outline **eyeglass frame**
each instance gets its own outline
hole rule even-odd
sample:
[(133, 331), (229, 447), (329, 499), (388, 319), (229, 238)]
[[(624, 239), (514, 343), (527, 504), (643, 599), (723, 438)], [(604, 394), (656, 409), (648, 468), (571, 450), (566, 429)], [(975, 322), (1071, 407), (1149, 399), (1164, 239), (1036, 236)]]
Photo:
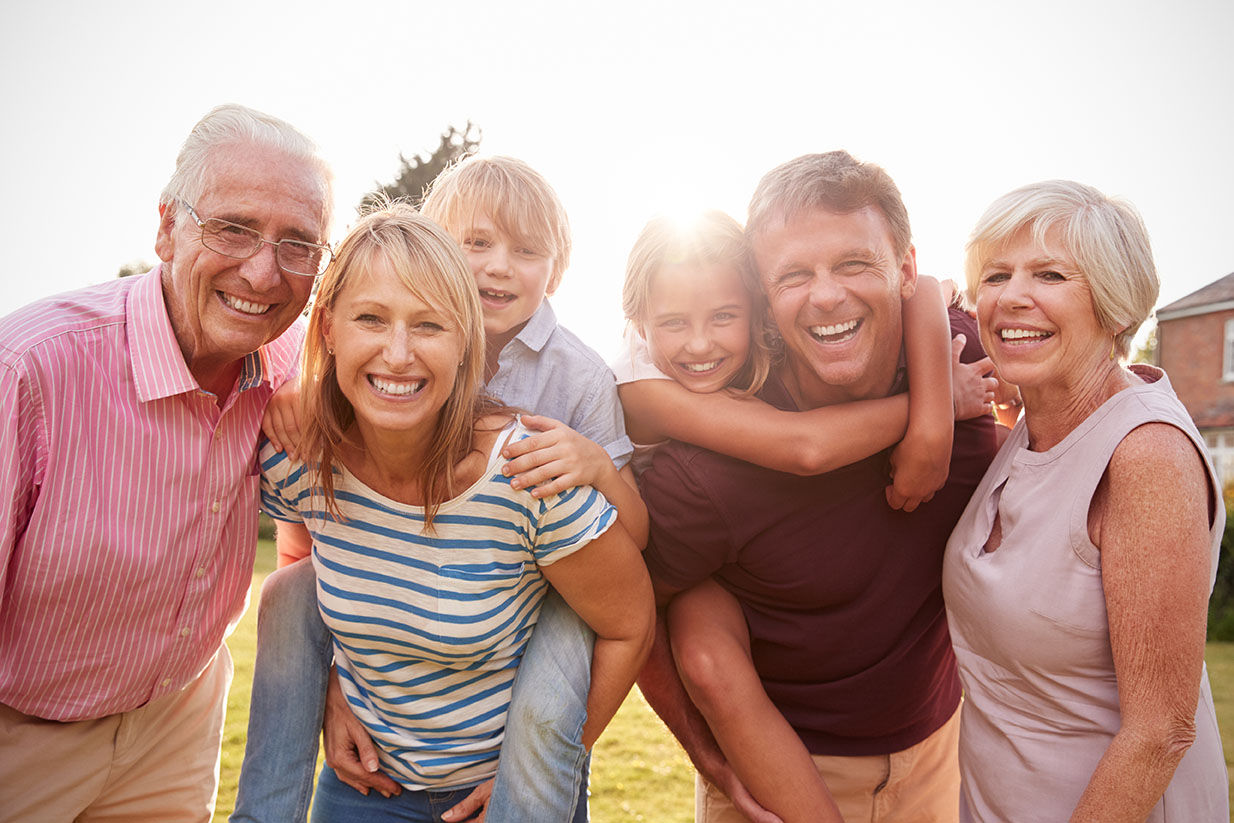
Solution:
[[(284, 238), (277, 241), (269, 241), (254, 229), (219, 218), (202, 219), (188, 202), (177, 198), (178, 203), (183, 206), (200, 231), (200, 241), (205, 248), (215, 253), (234, 259), (241, 260), (250, 259), (259, 253), (263, 244), (275, 246), (275, 261), (281, 271), (295, 276), (317, 278), (323, 275), (333, 261), (334, 255), (333, 249), (328, 244), (321, 244), (290, 238)], [(205, 224), (211, 220), (240, 229), (256, 237), (258, 241), (251, 253), (242, 257), (211, 247), (206, 241)], [(281, 262), (279, 253), (284, 243), (294, 243), (299, 245), (324, 250), (326, 262), (316, 274), (295, 271), (287, 268)]]

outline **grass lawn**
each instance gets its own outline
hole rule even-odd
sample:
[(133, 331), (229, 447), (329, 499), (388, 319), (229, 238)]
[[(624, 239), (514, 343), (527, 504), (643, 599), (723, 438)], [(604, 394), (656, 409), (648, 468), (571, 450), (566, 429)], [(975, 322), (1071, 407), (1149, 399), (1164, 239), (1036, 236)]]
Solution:
[[(681, 749), (635, 689), (597, 744), (593, 759), (591, 813), (594, 823), (622, 823), (626, 821), (654, 821), (658, 823), (689, 823), (693, 818), (693, 771)], [(221, 762), (221, 781), (215, 821), (225, 821), (232, 809), (243, 752), (256, 638), (256, 602), (261, 580), (275, 567), (273, 544), (264, 541), (259, 548), (253, 588), (253, 603), (228, 642), (235, 662), (235, 677), (230, 695)], [(1234, 643), (1210, 643), (1206, 654), (1228, 768), (1234, 755)]]

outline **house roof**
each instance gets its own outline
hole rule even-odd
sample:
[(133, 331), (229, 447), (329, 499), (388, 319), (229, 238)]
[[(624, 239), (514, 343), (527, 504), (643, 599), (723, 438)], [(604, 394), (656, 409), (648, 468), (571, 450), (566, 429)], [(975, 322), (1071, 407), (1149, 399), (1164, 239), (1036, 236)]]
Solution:
[(1158, 319), (1169, 319), (1173, 316), (1183, 316), (1204, 313), (1234, 306), (1234, 273), (1231, 273), (1157, 310)]

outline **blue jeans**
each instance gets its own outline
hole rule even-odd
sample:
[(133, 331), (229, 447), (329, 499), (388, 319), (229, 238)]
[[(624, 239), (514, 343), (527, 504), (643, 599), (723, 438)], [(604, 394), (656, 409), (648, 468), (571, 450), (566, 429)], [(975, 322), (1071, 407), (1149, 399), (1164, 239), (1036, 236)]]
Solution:
[(313, 789), (329, 668), (333, 657), (331, 637), (318, 612), (315, 574), (310, 557), (272, 573), (263, 584), (258, 614), (258, 638), (245, 753), (231, 823), (304, 823)]
[[(315, 574), (309, 557), (270, 575), (263, 585), (258, 615), (258, 640), (246, 748), (231, 823), (303, 823), (312, 793), (332, 644), (317, 607)], [(497, 778), (486, 823), (587, 823), (587, 754), (580, 742), (585, 717), (594, 634), (554, 591), (550, 590), (516, 676)], [(363, 799), (359, 793), (342, 783), (343, 789)]]
[(589, 689), (594, 633), (552, 588), (542, 604), (539, 619), (517, 670), (497, 775), (486, 823), (586, 823), (588, 819), (587, 793), (589, 756), (581, 742)]
[(342, 782), (331, 768), (323, 767), (313, 803), (312, 823), (403, 823), (442, 823), (441, 815), (468, 796), (474, 787), (470, 787), (440, 791), (415, 791), (405, 790), (398, 796), (386, 798), (374, 790), (364, 795)]

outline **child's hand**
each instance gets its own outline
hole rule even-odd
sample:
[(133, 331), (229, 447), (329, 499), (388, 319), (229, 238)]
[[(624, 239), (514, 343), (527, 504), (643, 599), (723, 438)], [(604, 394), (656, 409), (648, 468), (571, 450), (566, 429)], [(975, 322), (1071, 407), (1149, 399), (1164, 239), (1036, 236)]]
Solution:
[(285, 383), (273, 394), (265, 410), (261, 425), (263, 432), (275, 448), (286, 452), (289, 458), (294, 461), (299, 458), (296, 452), (300, 443), (301, 435), (298, 416), (299, 412), (299, 396), (297, 384), (294, 380)]
[(534, 497), (543, 498), (580, 485), (597, 485), (607, 472), (616, 471), (608, 454), (602, 447), (557, 420), (539, 415), (523, 415), (521, 419), (525, 426), (540, 432), (520, 441), (506, 445), (501, 454), (510, 461), (503, 468), (503, 474), (512, 477), (511, 486), (516, 489), (530, 488)]
[(993, 366), (992, 361), (987, 357), (972, 363), (961, 363), (959, 358), (966, 341), (965, 335), (959, 334), (952, 340), (952, 371), (953, 397), (956, 420), (972, 419), (991, 412), (991, 404), (994, 400), (998, 381), (992, 374)]
[(890, 459), (890, 468), (893, 482), (885, 490), (887, 502), (894, 509), (912, 512), (921, 504), (931, 500), (935, 492), (945, 484), (949, 472), (950, 450), (928, 442), (926, 437), (917, 437), (911, 430), (893, 450)]

